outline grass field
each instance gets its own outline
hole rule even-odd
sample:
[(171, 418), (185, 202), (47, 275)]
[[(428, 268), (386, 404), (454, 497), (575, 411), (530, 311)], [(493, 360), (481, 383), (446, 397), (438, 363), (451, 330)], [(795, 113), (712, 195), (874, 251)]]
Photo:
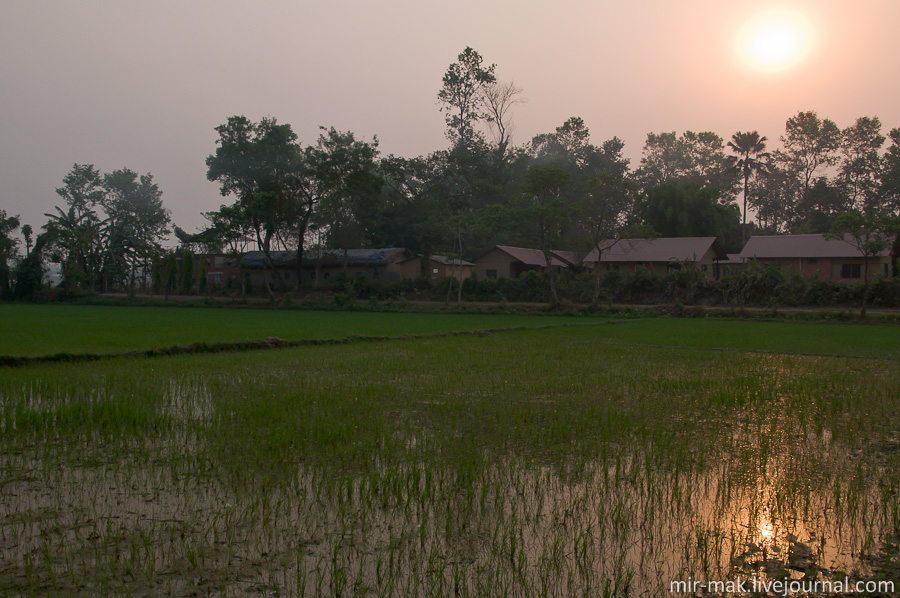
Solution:
[[(532, 315), (509, 315), (342, 312), (196, 307), (156, 307), (0, 304), (0, 356), (36, 356), (60, 353), (116, 353), (153, 349), (193, 343), (217, 343), (258, 340), (273, 336), (288, 340), (315, 338), (344, 338), (350, 336), (391, 336), (480, 329), (547, 325), (548, 319)], [(585, 318), (559, 316), (549, 319), (551, 323), (582, 323)]]
[[(689, 579), (897, 579), (900, 535), (900, 327), (659, 319), (567, 326), (563, 318), (532, 318), (551, 328), (260, 351), (3, 368), (0, 377), (0, 595), (562, 596), (669, 595), (669, 582)], [(349, 329), (351, 318), (398, 331), (402, 320), (377, 322), (382, 314), (296, 312), (293, 330), (305, 330), (302, 318), (331, 318), (332, 329)], [(420, 331), (448, 325), (435, 316), (423, 316)], [(501, 328), (490, 319), (476, 328)]]

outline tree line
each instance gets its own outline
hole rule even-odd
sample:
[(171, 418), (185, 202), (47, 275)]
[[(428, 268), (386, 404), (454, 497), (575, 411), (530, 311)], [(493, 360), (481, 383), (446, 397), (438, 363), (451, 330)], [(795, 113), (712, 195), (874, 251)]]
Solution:
[[(298, 258), (314, 256), (319, 249), (402, 246), (420, 254), (472, 258), (496, 244), (539, 247), (549, 259), (550, 249), (567, 248), (584, 255), (604, 239), (643, 236), (716, 236), (728, 251), (737, 253), (751, 234), (829, 233), (842, 213), (870, 214), (870, 222), (900, 212), (900, 127), (884, 136), (878, 117), (862, 117), (845, 129), (809, 110), (788, 118), (778, 149), (756, 131), (737, 132), (727, 141), (711, 131), (649, 133), (636, 168), (623, 155), (624, 143), (616, 137), (595, 145), (583, 119), (576, 116), (520, 145), (513, 144), (513, 108), (524, 101), (522, 89), (497, 77), (496, 67), (467, 47), (445, 71), (437, 97), (446, 125), (448, 147), (414, 158), (380, 155), (377, 138), (360, 140), (353, 132), (323, 128), (315, 144), (302, 144), (290, 125), (267, 117), (257, 122), (235, 115), (219, 126), (215, 151), (206, 158), (207, 176), (230, 201), (203, 215), (209, 225), (195, 234), (173, 227), (178, 241), (196, 251), (238, 253), (248, 249), (262, 251), (275, 285), (287, 287), (271, 256), (276, 251), (295, 251)], [(44, 259), (59, 263), (65, 290), (134, 289), (136, 285), (148, 286), (152, 263), (160, 258), (171, 221), (153, 177), (124, 169), (102, 174), (91, 165), (75, 165), (57, 192), (64, 204), (51, 214), (37, 239), (24, 225), (25, 257), (17, 254), (19, 218), (0, 213), (0, 293), (12, 294), (19, 279), (24, 290)]]

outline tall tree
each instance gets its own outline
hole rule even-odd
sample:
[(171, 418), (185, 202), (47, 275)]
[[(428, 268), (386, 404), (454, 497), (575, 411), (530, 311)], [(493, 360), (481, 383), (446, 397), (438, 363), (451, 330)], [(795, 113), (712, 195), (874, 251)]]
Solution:
[(29, 224), (25, 224), (21, 226), (21, 231), (25, 242), (26, 252), (26, 257), (30, 254), (32, 243), (33, 245), (33, 227)]
[(728, 147), (738, 156), (730, 157), (729, 164), (743, 177), (743, 201), (741, 238), (742, 246), (746, 244), (747, 211), (749, 192), (749, 184), (752, 176), (764, 170), (766, 164), (764, 160), (768, 156), (765, 152), (767, 138), (759, 135), (757, 131), (750, 132), (739, 132), (732, 135), (732, 140), (728, 142)]
[(838, 178), (839, 185), (846, 196), (848, 205), (844, 209), (859, 210), (879, 209), (878, 179), (882, 164), (880, 152), (886, 138), (881, 133), (881, 121), (876, 117), (859, 117), (854, 124), (841, 132), (841, 153), (843, 157)]
[(541, 164), (550, 165), (572, 172), (587, 165), (591, 154), (595, 149), (590, 143), (590, 132), (583, 119), (576, 116), (568, 119), (552, 133), (538, 134), (532, 140), (530, 146), (530, 152), (535, 161)]
[(451, 234), (447, 225), (450, 214), (449, 198), (452, 192), (452, 180), (448, 172), (448, 152), (439, 151), (430, 155), (409, 159), (391, 156), (382, 159), (380, 165), (388, 190), (384, 216), (379, 224), (379, 242), (382, 246), (397, 244), (423, 254), (423, 274), (430, 258), (440, 246), (450, 245)]
[(496, 83), (495, 64), (484, 65), (482, 56), (469, 46), (458, 57), (457, 62), (451, 63), (443, 77), (443, 84), (438, 96), (447, 126), (447, 136), (458, 149), (468, 152), (481, 138), (481, 134), (476, 128), (477, 123), (488, 120), (491, 116), (485, 105), (484, 97), (486, 86)]
[(514, 131), (513, 122), (511, 116), (512, 109), (519, 104), (524, 103), (522, 96), (522, 89), (511, 82), (496, 80), (483, 86), (483, 101), (487, 122), (493, 138), (497, 164), (502, 164), (506, 162), (509, 148)]
[(8, 216), (4, 210), (0, 209), (0, 296), (5, 297), (9, 295), (11, 291), (11, 281), (12, 263), (18, 254), (17, 249), (18, 241), (14, 235), (15, 231), (19, 228), (20, 222), (18, 216)]
[(571, 180), (571, 175), (562, 169), (551, 166), (537, 166), (528, 170), (521, 185), (521, 195), (520, 216), (523, 222), (531, 222), (537, 229), (541, 251), (546, 265), (552, 305), (556, 307), (560, 304), (556, 284), (556, 274), (553, 267), (552, 245), (558, 241), (563, 231), (577, 212), (577, 204), (564, 194)]
[(724, 202), (731, 201), (735, 194), (736, 174), (729, 166), (724, 149), (724, 140), (713, 132), (700, 132), (686, 131), (679, 137), (674, 131), (659, 134), (649, 133), (643, 150), (641, 164), (635, 175), (638, 182), (646, 189), (668, 183), (693, 184), (713, 190), (718, 198)]
[(357, 140), (352, 132), (340, 132), (331, 127), (320, 136), (316, 148), (307, 151), (307, 161), (320, 186), (321, 198), (316, 226), (326, 232), (328, 245), (344, 250), (345, 264), (348, 249), (353, 245), (366, 245), (374, 234), (382, 207), (380, 203), (384, 181), (377, 167), (377, 138), (370, 142)]
[[(233, 116), (224, 124), (215, 128), (219, 135), (216, 152), (206, 159), (208, 180), (219, 182), (222, 196), (234, 195), (237, 199), (234, 205), (241, 214), (264, 256), (264, 262), (268, 270), (272, 271), (280, 286), (285, 289), (286, 284), (279, 270), (274, 267), (272, 252), (278, 237), (290, 229), (298, 241), (298, 268), (302, 253), (303, 241), (313, 208), (306, 179), (307, 172), (302, 150), (297, 142), (297, 137), (288, 124), (278, 124), (275, 118), (264, 118), (257, 124), (242, 116)], [(274, 297), (266, 275), (265, 287), (273, 301)]]
[(56, 189), (56, 193), (64, 202), (65, 208), (55, 207), (55, 213), (46, 215), (49, 219), (47, 226), (53, 233), (48, 238), (54, 249), (51, 255), (60, 262), (64, 285), (68, 292), (76, 288), (96, 290), (103, 266), (102, 228), (104, 224), (100, 212), (105, 195), (102, 174), (91, 164), (74, 164), (73, 169), (63, 177), (63, 186)]
[(646, 193), (646, 197), (639, 202), (637, 210), (646, 225), (650, 226), (659, 234), (665, 237), (714, 236), (726, 245), (726, 234), (737, 227), (740, 221), (739, 208), (733, 204), (722, 204), (717, 201), (716, 190), (694, 184), (669, 183), (649, 189)]
[(889, 136), (891, 143), (883, 158), (883, 165), (878, 177), (878, 193), (884, 209), (891, 211), (896, 215), (900, 215), (900, 127), (890, 130)]
[(757, 227), (769, 234), (779, 234), (787, 232), (788, 226), (793, 217), (796, 206), (794, 200), (797, 194), (796, 179), (780, 167), (770, 156), (763, 171), (753, 178), (750, 182), (748, 203), (757, 213), (756, 221)]
[(815, 178), (826, 169), (837, 164), (838, 158), (837, 152), (840, 147), (841, 131), (832, 120), (819, 118), (815, 111), (799, 112), (787, 120), (784, 134), (781, 138), (783, 149), (775, 152), (774, 156), (784, 170), (793, 174), (798, 178), (801, 197), (805, 196), (812, 185)]
[(599, 301), (603, 274), (600, 268), (602, 253), (616, 244), (627, 235), (629, 226), (633, 224), (632, 219), (637, 191), (637, 186), (630, 180), (620, 175), (609, 173), (603, 173), (597, 178), (591, 179), (581, 207), (580, 220), (585, 230), (585, 237), (590, 240), (590, 251), (597, 250), (597, 259), (595, 263), (595, 275), (592, 305), (597, 305)]
[(134, 294), (136, 276), (139, 270), (145, 274), (150, 272), (152, 258), (162, 252), (161, 242), (171, 232), (168, 228), (170, 221), (169, 211), (162, 204), (162, 193), (151, 174), (141, 175), (127, 168), (108, 173), (103, 177), (106, 196), (103, 202), (107, 216), (107, 226), (110, 232), (108, 254), (112, 263), (121, 266), (128, 281), (129, 293)]

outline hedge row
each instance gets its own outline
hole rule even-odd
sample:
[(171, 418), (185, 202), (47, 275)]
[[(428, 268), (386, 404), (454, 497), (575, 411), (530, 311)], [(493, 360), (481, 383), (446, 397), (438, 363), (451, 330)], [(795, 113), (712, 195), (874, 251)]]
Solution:
[[(607, 271), (601, 281), (600, 302), (650, 304), (677, 302), (685, 304), (776, 307), (801, 306), (854, 306), (862, 303), (863, 283), (803, 278), (798, 274), (789, 275), (773, 267), (752, 264), (741, 272), (710, 281), (697, 269), (689, 265), (660, 276), (640, 267), (633, 272)], [(430, 280), (424, 277), (391, 282), (375, 281), (361, 276), (355, 279), (339, 279), (335, 281), (334, 302), (343, 303), (358, 300), (418, 299), (423, 300), (456, 300), (458, 282), (452, 279)], [(471, 278), (464, 281), (462, 296), (465, 301), (505, 302), (548, 302), (550, 296), (547, 275), (526, 271), (518, 278), (481, 279)], [(594, 275), (576, 274), (563, 271), (557, 278), (557, 288), (561, 301), (577, 304), (590, 304), (593, 298), (595, 285)], [(871, 306), (900, 307), (900, 278), (878, 279), (870, 284), (869, 301)]]

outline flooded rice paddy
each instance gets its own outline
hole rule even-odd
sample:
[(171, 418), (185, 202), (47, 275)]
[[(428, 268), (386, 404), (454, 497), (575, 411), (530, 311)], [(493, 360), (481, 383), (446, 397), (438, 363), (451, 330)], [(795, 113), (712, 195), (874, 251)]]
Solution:
[(900, 362), (893, 358), (849, 357), (645, 345), (607, 334), (603, 325), (463, 337), (404, 340), (228, 354), (49, 365), (0, 370), (0, 595), (151, 596), (666, 596), (678, 580), (895, 580), (900, 569)]

